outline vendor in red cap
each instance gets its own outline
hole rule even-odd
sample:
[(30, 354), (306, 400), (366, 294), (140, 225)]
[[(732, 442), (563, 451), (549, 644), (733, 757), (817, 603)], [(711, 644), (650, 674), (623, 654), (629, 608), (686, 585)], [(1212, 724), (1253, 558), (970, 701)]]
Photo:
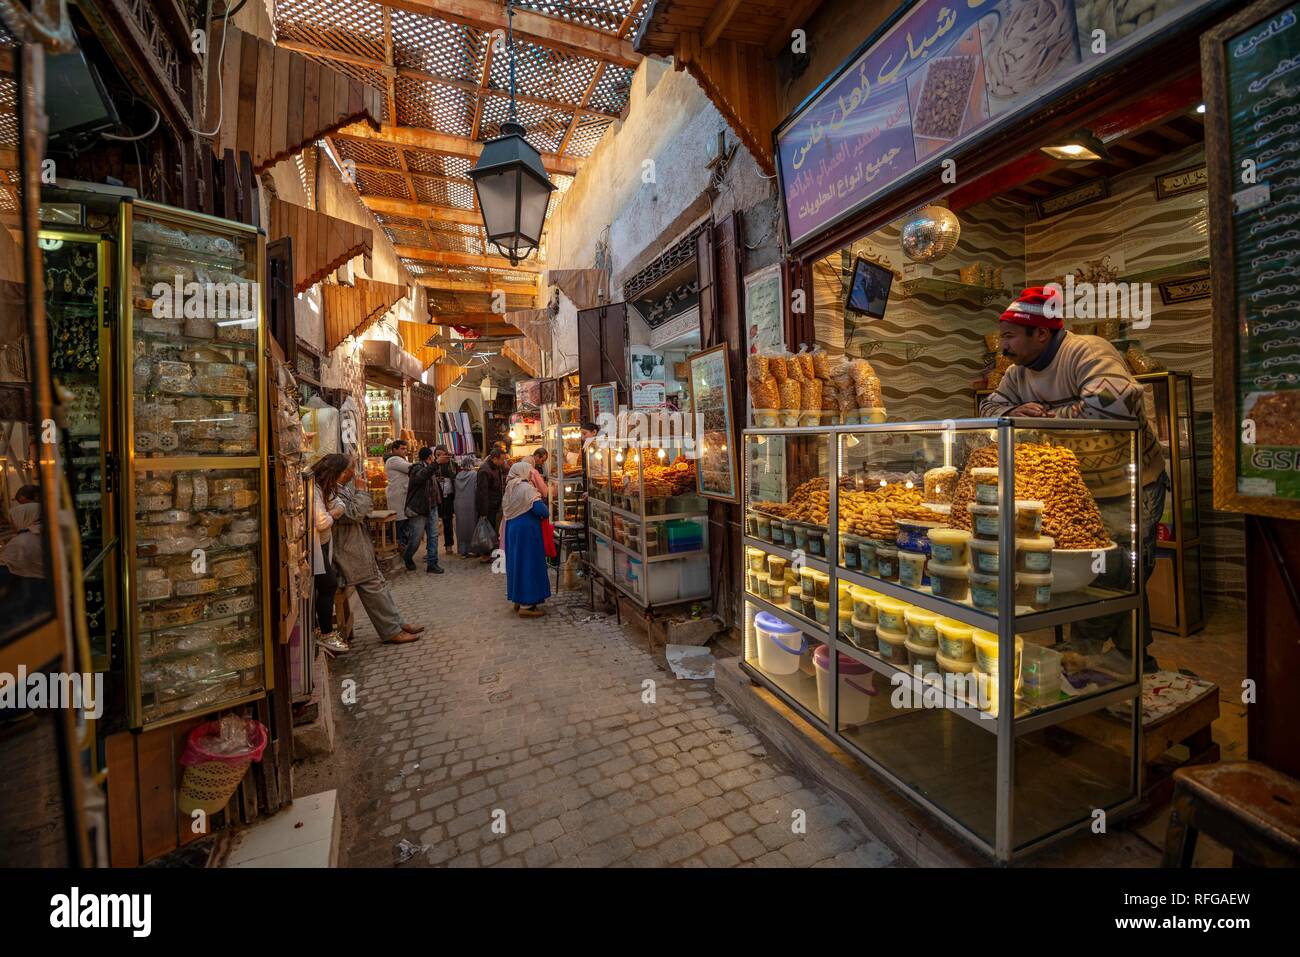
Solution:
[[(1145, 582), (1154, 570), (1157, 529), (1169, 483), (1163, 456), (1145, 406), (1143, 390), (1112, 343), (1097, 336), (1073, 334), (1064, 329), (1059, 288), (1030, 286), (1000, 316), (1001, 353), (1013, 361), (995, 391), (982, 402), (980, 412), (985, 417), (1010, 416), (1110, 420), (1137, 419), (1141, 475), (1140, 517), (1142, 572)], [(1127, 468), (1122, 466), (1085, 471), (1085, 477), (1114, 540), (1125, 544), (1131, 539)], [(1087, 653), (1098, 654), (1108, 638), (1125, 654), (1130, 646), (1127, 614), (1099, 617), (1071, 625), (1071, 641)], [(1097, 583), (1127, 589), (1123, 574), (1128, 562), (1112, 561)], [(1156, 671), (1156, 663), (1148, 651), (1151, 633), (1145, 598), (1143, 604), (1143, 671)], [(1090, 454), (1089, 461), (1105, 461), (1107, 456)], [(1094, 432), (1088, 439), (1096, 453), (1097, 438)]]

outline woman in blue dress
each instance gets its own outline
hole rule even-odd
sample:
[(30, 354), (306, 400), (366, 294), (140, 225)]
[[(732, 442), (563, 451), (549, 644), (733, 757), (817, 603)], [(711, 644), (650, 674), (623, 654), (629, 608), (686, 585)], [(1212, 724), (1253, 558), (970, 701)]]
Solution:
[(520, 616), (531, 618), (543, 616), (545, 611), (537, 606), (551, 594), (542, 535), (542, 520), (549, 517), (549, 512), (532, 480), (533, 466), (526, 461), (520, 461), (510, 469), (502, 504), (507, 582), (507, 596)]

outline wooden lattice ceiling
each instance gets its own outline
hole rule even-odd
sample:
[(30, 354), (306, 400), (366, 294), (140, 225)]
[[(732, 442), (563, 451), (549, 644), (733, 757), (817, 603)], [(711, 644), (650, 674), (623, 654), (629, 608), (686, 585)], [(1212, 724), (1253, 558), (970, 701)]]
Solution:
[[(348, 128), (330, 139), (336, 154), (355, 174), (356, 186), (413, 277), (428, 289), (431, 313), (462, 325), (455, 315), (491, 315), (491, 290), (505, 289), (508, 309), (532, 306), (542, 255), (514, 268), (488, 251), (468, 172), (484, 141), (496, 135), (508, 114), (509, 64), (503, 40), (507, 17), (502, 0), (275, 0), (276, 43), (322, 61), (386, 91), (382, 130)], [(516, 0), (514, 22), (517, 115), (557, 187), (551, 211), (608, 126), (626, 111), (633, 71), (640, 58), (630, 44), (647, 7), (645, 0)]]

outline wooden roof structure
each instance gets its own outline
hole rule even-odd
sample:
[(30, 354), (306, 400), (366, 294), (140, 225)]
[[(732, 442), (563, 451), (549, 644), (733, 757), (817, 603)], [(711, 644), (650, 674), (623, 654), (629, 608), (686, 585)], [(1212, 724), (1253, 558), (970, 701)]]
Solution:
[[(488, 328), (502, 325), (493, 291), (504, 291), (506, 312), (533, 306), (538, 291), (537, 272), (544, 267), (544, 250), (516, 268), (488, 251), (468, 171), (487, 140), (496, 136), (509, 111), (509, 60), (505, 49), (506, 7), (498, 0), (274, 0), (276, 46), (320, 61), (384, 92), (380, 128), (361, 123), (341, 128), (329, 141), (414, 279), (427, 290), (432, 322)], [(647, 0), (516, 0), (514, 22), (517, 116), (557, 186), (555, 203), (608, 127), (625, 113), (638, 54), (631, 44)]]
[(275, 197), (271, 199), (269, 239), (287, 236), (292, 240), (293, 284), (295, 294), (302, 293), (356, 256), (373, 254), (373, 234), (371, 229)]
[(792, 40), (792, 32), (803, 25), (821, 4), (821, 0), (653, 0), (636, 33), (634, 47), (640, 53), (674, 58), (675, 68), (690, 72), (767, 175), (775, 174), (771, 133), (784, 117), (774, 59)]

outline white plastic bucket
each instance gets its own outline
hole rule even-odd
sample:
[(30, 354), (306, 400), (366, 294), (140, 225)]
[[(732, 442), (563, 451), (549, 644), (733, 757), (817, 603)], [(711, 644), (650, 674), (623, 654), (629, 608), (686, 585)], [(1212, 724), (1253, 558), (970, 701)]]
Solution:
[[(839, 653), (838, 670), (838, 725), (860, 725), (868, 720), (871, 700), (877, 693), (873, 686), (872, 669), (847, 654)], [(824, 644), (818, 646), (813, 655), (816, 675), (819, 711), (824, 719), (830, 720), (830, 700), (829, 648)]]
[(807, 640), (802, 632), (778, 618), (765, 612), (755, 614), (754, 625), (758, 640), (758, 662), (761, 669), (769, 674), (780, 675), (794, 674), (799, 670), (801, 658), (807, 646)]

